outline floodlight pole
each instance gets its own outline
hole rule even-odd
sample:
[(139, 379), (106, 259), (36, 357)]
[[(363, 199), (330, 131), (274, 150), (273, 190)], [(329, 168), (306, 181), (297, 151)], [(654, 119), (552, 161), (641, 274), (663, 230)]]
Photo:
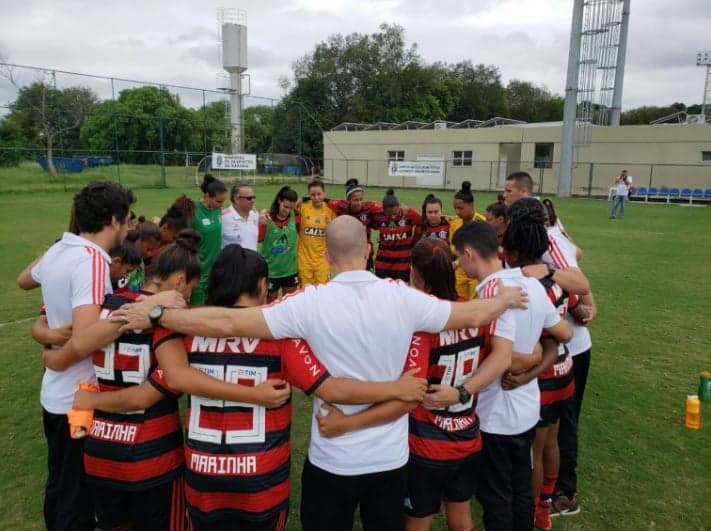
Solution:
[(619, 44), (616, 65), (615, 81), (614, 85), (612, 106), (610, 117), (610, 126), (620, 126), (622, 96), (624, 76), (627, 41), (629, 25), (630, 6), (631, 0), (624, 0), (623, 3), (621, 24), (620, 27)]
[(697, 53), (696, 66), (706, 66), (706, 72), (702, 102), (701, 114), (706, 115), (706, 108), (709, 101), (711, 90), (711, 83), (710, 85), (711, 77), (711, 51), (703, 51)]
[(577, 104), (581, 40), (583, 22), (582, 17), (584, 5), (584, 0), (574, 0), (572, 17), (567, 74), (565, 92), (565, 98), (562, 130), (560, 164), (557, 193), (561, 197), (569, 197), (571, 193), (575, 125), (577, 112)]

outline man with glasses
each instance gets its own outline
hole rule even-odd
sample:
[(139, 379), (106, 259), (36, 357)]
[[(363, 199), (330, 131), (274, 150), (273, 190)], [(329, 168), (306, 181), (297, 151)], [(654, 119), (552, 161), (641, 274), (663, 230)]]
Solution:
[(254, 206), (256, 197), (251, 187), (243, 184), (233, 186), (230, 193), (231, 205), (222, 212), (222, 248), (230, 244), (238, 244), (248, 249), (257, 251), (259, 226), (259, 215)]

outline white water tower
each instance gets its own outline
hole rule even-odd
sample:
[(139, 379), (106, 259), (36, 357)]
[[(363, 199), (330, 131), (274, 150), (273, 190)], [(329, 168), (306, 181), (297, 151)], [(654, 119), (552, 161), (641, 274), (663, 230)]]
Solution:
[(228, 91), (230, 95), (230, 109), (231, 141), (232, 153), (242, 153), (244, 149), (243, 98), (242, 77), (248, 67), (247, 52), (247, 38), (246, 11), (229, 8), (218, 8), (217, 12), (218, 24), (218, 32), (221, 43), (221, 56), (222, 66), (229, 76), (229, 84), (225, 83), (217, 89)]

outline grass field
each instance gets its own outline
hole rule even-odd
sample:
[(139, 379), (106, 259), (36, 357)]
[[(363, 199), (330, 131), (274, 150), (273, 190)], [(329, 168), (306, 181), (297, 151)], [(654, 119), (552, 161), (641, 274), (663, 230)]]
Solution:
[[(702, 405), (702, 430), (688, 430), (683, 423), (685, 395), (697, 392), (699, 371), (711, 368), (711, 333), (707, 322), (711, 314), (711, 208), (690, 208), (673, 205), (631, 204), (625, 220), (607, 220), (610, 203), (595, 200), (573, 199), (556, 201), (560, 214), (586, 256), (581, 264), (593, 285), (600, 313), (592, 328), (593, 346), (592, 364), (581, 422), (579, 484), (582, 508), (580, 515), (554, 520), (556, 529), (711, 529), (711, 403)], [(4, 427), (0, 441), (0, 529), (41, 529), (46, 456), (38, 397), (41, 369), (37, 347), (29, 337), (29, 328), (40, 306), (39, 292), (25, 293), (15, 287), (15, 277), (22, 267), (55, 240), (66, 226), (71, 196), (60, 186), (40, 185), (16, 169), (12, 175), (0, 174), (0, 291), (4, 294), (0, 317), (0, 423)], [(290, 529), (298, 529), (299, 473), (308, 444), (309, 400), (297, 393), (293, 437), (293, 487)], [(137, 213), (159, 216), (172, 198), (184, 191), (196, 197), (192, 174), (182, 176), (184, 189), (174, 182), (171, 189), (138, 189)], [(266, 207), (279, 186), (255, 186), (258, 208)], [(405, 189), (397, 193), (406, 203), (418, 206), (426, 192)], [(493, 194), (476, 194), (480, 210), (493, 199)], [(383, 190), (366, 190), (366, 197), (380, 200)], [(330, 187), (329, 196), (341, 196), (342, 188)], [(436, 529), (444, 528), (438, 519)]]

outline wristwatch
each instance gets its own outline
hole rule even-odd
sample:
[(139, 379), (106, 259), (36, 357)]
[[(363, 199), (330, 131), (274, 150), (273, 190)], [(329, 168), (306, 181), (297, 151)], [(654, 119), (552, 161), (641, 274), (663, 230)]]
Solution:
[(471, 400), (472, 396), (472, 394), (468, 391), (464, 385), (461, 385), (456, 387), (456, 388), (459, 393), (459, 401), (461, 404), (465, 404)]
[(156, 305), (149, 311), (148, 315), (150, 322), (153, 327), (157, 327), (160, 326), (160, 319), (162, 318), (165, 307), (162, 305)]
[(542, 278), (547, 279), (552, 279), (556, 271), (557, 271), (556, 268), (552, 267), (553, 266), (548, 265), (548, 273)]

